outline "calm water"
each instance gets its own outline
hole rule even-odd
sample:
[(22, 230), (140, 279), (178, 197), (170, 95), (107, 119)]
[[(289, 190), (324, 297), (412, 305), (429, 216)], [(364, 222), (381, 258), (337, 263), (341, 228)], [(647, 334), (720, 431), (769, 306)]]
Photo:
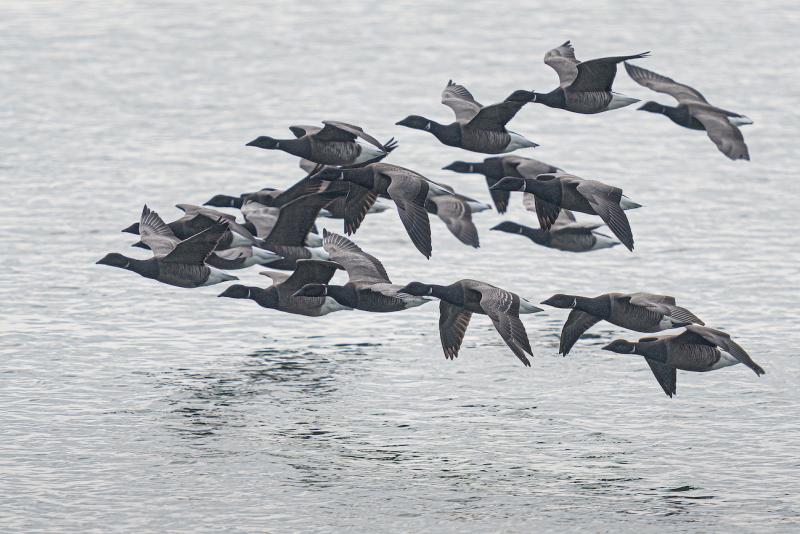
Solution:
[[(796, 2), (674, 2), (624, 9), (552, 1), (519, 9), (446, 3), (345, 3), (334, 4), (150, 2), (16, 2), (1, 6), (0, 175), (6, 202), (0, 212), (2, 317), (0, 321), (0, 530), (276, 530), (530, 531), (536, 528), (644, 531), (797, 531), (800, 518), (800, 362), (798, 354), (797, 124), (799, 7)], [(503, 218), (489, 211), (476, 216), (483, 248), (462, 247), (436, 219), (432, 261), (415, 252), (393, 211), (369, 217), (354, 239), (384, 261), (393, 280), (448, 283), (463, 277), (483, 279), (539, 301), (556, 292), (650, 291), (671, 294), (711, 324), (730, 332), (768, 372), (759, 379), (743, 365), (704, 375), (679, 372), (678, 397), (665, 397), (643, 361), (599, 350), (610, 338), (637, 336), (602, 323), (565, 358), (556, 355), (562, 309), (524, 318), (536, 355), (532, 369), (522, 368), (484, 316), (474, 318), (458, 361), (445, 361), (439, 347), (436, 305), (381, 316), (349, 311), (314, 320), (265, 310), (250, 302), (214, 298), (223, 286), (183, 291), (93, 263), (109, 250), (144, 256), (120, 230), (135, 220), (145, 202), (172, 221), (177, 202), (201, 203), (212, 195), (288, 185), (300, 177), (294, 157), (242, 146), (258, 134), (284, 135), (289, 124), (338, 119), (358, 123), (383, 140), (396, 135), (402, 146), (390, 159), (487, 201), (483, 180), (439, 170), (444, 164), (477, 156), (440, 145), (425, 133), (392, 126), (411, 112), (448, 122), (451, 114), (437, 99), (449, 77), (466, 84), (483, 103), (497, 101), (516, 88), (550, 90), (556, 75), (541, 62), (544, 51), (571, 38), (580, 58), (654, 50), (642, 65), (697, 86), (713, 103), (745, 113), (756, 122), (744, 130), (753, 162), (728, 162), (701, 133), (677, 128), (664, 118), (627, 109), (598, 116), (580, 116), (531, 105), (511, 125), (542, 146), (522, 153), (621, 187), (646, 208), (630, 213), (637, 252), (616, 249), (578, 256), (537, 247), (521, 238), (487, 231)], [(655, 97), (620, 73), (616, 89), (641, 98)], [(517, 197), (507, 218), (535, 225)], [(265, 283), (254, 268), (240, 275), (246, 283)]]

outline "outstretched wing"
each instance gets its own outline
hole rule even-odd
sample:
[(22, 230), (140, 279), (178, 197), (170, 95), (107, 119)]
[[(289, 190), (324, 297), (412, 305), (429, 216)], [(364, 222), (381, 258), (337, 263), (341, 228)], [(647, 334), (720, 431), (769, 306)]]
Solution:
[(462, 85), (457, 84), (450, 80), (441, 95), (441, 103), (451, 108), (454, 112), (457, 121), (469, 121), (480, 111), (483, 106), (475, 100), (472, 94)]
[[(744, 349), (731, 339), (729, 334), (709, 327), (696, 325), (689, 325), (685, 327), (687, 332), (703, 339), (709, 344), (716, 346), (735, 357), (738, 361), (752, 369), (758, 375), (765, 374), (765, 371), (751, 359)], [(676, 337), (675, 341), (686, 342), (687, 338), (691, 341), (691, 337), (684, 333)]]
[(317, 140), (328, 141), (355, 141), (358, 137), (380, 149), (388, 152), (391, 149), (388, 149), (376, 139), (363, 131), (360, 127), (346, 123), (337, 121), (323, 121), (324, 127), (316, 136)]
[(479, 239), (477, 230), (472, 220), (472, 213), (467, 202), (457, 196), (440, 195), (432, 197), (430, 201), (437, 205), (436, 214), (445, 224), (450, 232), (460, 241), (465, 244), (475, 248), (479, 248)]
[(702, 123), (706, 130), (708, 136), (722, 153), (732, 160), (742, 159), (746, 160), (750, 160), (748, 148), (745, 143), (741, 131), (729, 121), (728, 117), (718, 112), (704, 108), (696, 108), (690, 105), (690, 111), (695, 118)]
[(139, 227), (139, 233), (141, 242), (148, 246), (156, 257), (168, 255), (179, 241), (170, 228), (157, 213), (151, 210), (145, 204), (141, 215)]
[(480, 306), (492, 320), (496, 329), (504, 341), (525, 366), (531, 365), (525, 353), (533, 355), (529, 340), (524, 326), (519, 318), (519, 296), (502, 289), (486, 285), (485, 287), (471, 288), (481, 293)]
[(219, 221), (212, 226), (176, 244), (174, 250), (159, 260), (170, 263), (195, 264), (203, 264), (216, 247), (224, 234), (228, 228), (228, 223), (225, 221)]
[(344, 229), (346, 234), (350, 235), (356, 232), (366, 215), (374, 204), (378, 197), (378, 193), (374, 190), (363, 187), (351, 182), (349, 188), (345, 201), (344, 216)]
[(702, 325), (706, 324), (688, 310), (682, 307), (676, 305), (674, 297), (644, 293), (635, 293), (630, 296), (629, 302), (633, 305), (643, 307), (649, 310), (671, 318), (678, 322), (692, 323)]
[(589, 203), (592, 208), (602, 219), (615, 235), (628, 249), (632, 251), (634, 244), (632, 232), (628, 219), (620, 205), (622, 190), (593, 180), (584, 180), (576, 185), (576, 189)]
[(343, 191), (328, 191), (304, 196), (290, 202), (280, 207), (277, 219), (270, 233), (264, 239), (265, 243), (270, 245), (293, 246), (304, 246), (306, 237), (314, 223), (321, 209), (334, 199), (344, 195)]
[(484, 107), (469, 121), (468, 126), (484, 129), (504, 129), (506, 125), (527, 102), (517, 101), (505, 101), (500, 103)]
[(286, 279), (280, 283), (280, 288), (281, 292), (289, 295), (293, 294), (305, 285), (310, 283), (323, 284), (328, 284), (337, 269), (341, 269), (341, 266), (334, 262), (322, 260), (306, 259), (296, 260), (296, 267), (293, 273)]
[(323, 230), (323, 248), (330, 256), (331, 260), (343, 266), (348, 274), (350, 283), (357, 287), (370, 286), (379, 283), (391, 283), (385, 268), (377, 258), (365, 252), (353, 242), (341, 235)]
[(562, 89), (572, 84), (578, 74), (577, 66), (581, 62), (576, 59), (573, 46), (568, 40), (560, 46), (548, 51), (545, 55), (543, 62), (555, 70), (559, 78), (559, 84)]
[(590, 60), (577, 65), (578, 74), (574, 81), (568, 86), (571, 90), (584, 92), (601, 91), (611, 91), (617, 68), (617, 64), (624, 61), (646, 57), (650, 52), (645, 52), (639, 54), (601, 58)]
[(461, 345), (467, 328), (471, 319), (472, 313), (460, 307), (441, 301), (440, 306), (439, 328), (442, 347), (446, 358), (453, 359), (457, 357)]
[(707, 102), (703, 95), (698, 91), (687, 85), (679, 83), (672, 79), (632, 64), (626, 62), (625, 67), (630, 77), (637, 83), (654, 91), (669, 95), (676, 99), (679, 103), (696, 102)]
[(562, 329), (560, 340), (559, 353), (566, 356), (577, 341), (587, 330), (602, 319), (577, 309), (573, 309), (570, 313)]
[(676, 392), (676, 368), (647, 358), (645, 358), (656, 379), (666, 394), (671, 398)]

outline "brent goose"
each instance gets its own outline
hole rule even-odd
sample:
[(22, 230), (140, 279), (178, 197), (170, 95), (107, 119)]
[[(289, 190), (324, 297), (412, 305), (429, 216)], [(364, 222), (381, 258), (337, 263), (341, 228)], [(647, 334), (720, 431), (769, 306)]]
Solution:
[(470, 320), (473, 313), (488, 315), (504, 341), (525, 366), (531, 366), (525, 353), (533, 356), (532, 351), (525, 328), (519, 318), (519, 314), (534, 313), (542, 310), (516, 294), (479, 281), (464, 279), (447, 286), (411, 282), (399, 291), (415, 296), (430, 296), (440, 299), (440, 318), (439, 323), (440, 337), (445, 356), (449, 359), (454, 359), (457, 355)]
[(738, 126), (752, 124), (750, 119), (740, 114), (722, 109), (711, 105), (700, 92), (687, 85), (679, 83), (672, 79), (631, 64), (625, 63), (626, 70), (634, 81), (654, 91), (670, 95), (678, 101), (678, 107), (666, 106), (650, 100), (638, 109), (645, 111), (663, 114), (675, 123), (686, 128), (697, 130), (704, 130), (720, 151), (732, 160), (742, 159), (749, 160), (749, 152)]
[(185, 240), (175, 243), (173, 239), (174, 235), (157, 213), (152, 211), (145, 205), (143, 209), (139, 227), (142, 239), (153, 251), (154, 256), (146, 260), (133, 259), (117, 253), (110, 253), (95, 263), (121, 268), (135, 272), (144, 277), (178, 287), (191, 288), (216, 284), (239, 279), (205, 263), (228, 229), (228, 222), (220, 221)]
[[(490, 188), (504, 177), (509, 176), (513, 177), (534, 178), (540, 174), (562, 172), (562, 169), (540, 161), (515, 155), (488, 157), (482, 162), (473, 162), (455, 161), (442, 169), (449, 170), (459, 173), (475, 173), (484, 175), (493, 201), (498, 213), (505, 213), (507, 209), (510, 195), (509, 191), (499, 190)], [(532, 196), (526, 193), (525, 198)]]
[(306, 284), (294, 294), (298, 297), (320, 297), (329, 296), (348, 308), (380, 313), (398, 311), (421, 305), (431, 300), (427, 297), (418, 297), (400, 293), (401, 286), (392, 284), (384, 267), (377, 258), (367, 253), (344, 236), (323, 230), (323, 245), (331, 260), (344, 267), (350, 279), (345, 285), (327, 285), (322, 283)]
[(341, 169), (326, 167), (313, 177), (328, 181), (346, 181), (352, 183), (346, 199), (345, 218), (345, 231), (352, 234), (358, 228), (367, 212), (380, 194), (385, 195), (395, 203), (402, 223), (415, 246), (425, 257), (430, 258), (432, 250), (429, 217), (424, 205), (430, 192), (437, 194), (451, 195), (451, 191), (413, 171), (394, 165), (383, 163), (375, 163), (359, 168), (345, 168)]
[[(250, 230), (245, 226), (237, 223), (234, 216), (216, 210), (188, 204), (179, 204), (175, 207), (185, 212), (181, 218), (167, 224), (171, 231), (179, 240), (184, 240), (216, 224), (220, 219), (228, 223), (228, 227), (216, 249), (222, 250), (234, 247), (255, 245), (256, 241)], [(136, 222), (121, 231), (134, 234), (140, 234), (140, 223)], [(140, 242), (133, 245), (139, 246), (146, 245), (142, 248), (148, 248), (145, 243)]]
[(277, 149), (322, 165), (353, 165), (382, 159), (398, 145), (392, 138), (386, 144), (382, 144), (373, 137), (365, 133), (360, 127), (337, 121), (323, 121), (324, 127), (308, 126), (293, 126), (289, 128), (297, 138), (291, 139), (276, 139), (265, 136), (261, 136), (245, 145), (268, 149)]
[(537, 244), (543, 246), (569, 252), (585, 252), (613, 247), (621, 243), (608, 236), (596, 231), (602, 224), (581, 223), (576, 222), (573, 215), (567, 210), (562, 209), (559, 216), (548, 231), (541, 228), (534, 228), (506, 220), (490, 229), (513, 234), (524, 235)]
[(264, 308), (271, 308), (279, 311), (308, 316), (320, 316), (337, 311), (351, 309), (340, 304), (330, 297), (306, 298), (301, 298), (293, 296), (300, 288), (309, 283), (327, 284), (334, 274), (336, 270), (342, 268), (337, 264), (329, 261), (319, 260), (302, 259), (296, 261), (296, 268), (291, 275), (278, 272), (265, 272), (259, 273), (269, 277), (273, 280), (273, 285), (266, 288), (236, 284), (230, 286), (218, 296), (232, 298), (253, 300)]
[(731, 339), (729, 334), (709, 327), (688, 325), (684, 332), (676, 335), (642, 338), (637, 343), (619, 339), (607, 345), (602, 349), (622, 354), (635, 354), (644, 356), (658, 382), (666, 394), (671, 398), (676, 392), (676, 369), (698, 372), (706, 372), (741, 363), (753, 370), (758, 377), (766, 372), (751, 359), (744, 349)]
[(541, 303), (562, 309), (572, 309), (565, 323), (561, 333), (559, 353), (566, 355), (583, 333), (599, 321), (604, 320), (621, 327), (641, 332), (654, 332), (694, 324), (705, 325), (702, 321), (687, 309), (677, 306), (675, 297), (638, 292), (629, 294), (617, 293), (607, 293), (593, 298), (573, 295), (557, 294)]
[[(242, 269), (256, 265), (265, 265), (282, 259), (282, 257), (271, 251), (247, 245), (228, 248), (223, 250), (214, 250), (206, 259), (206, 264), (217, 269), (228, 270)], [(164, 255), (173, 249), (181, 240), (172, 231), (168, 225), (164, 225), (156, 236), (152, 232), (133, 245), (141, 248), (150, 249), (157, 255)]]
[(294, 269), (296, 261), (300, 259), (328, 259), (327, 253), (317, 247), (308, 247), (306, 244), (309, 232), (320, 210), (334, 198), (345, 195), (344, 191), (328, 191), (300, 197), (280, 207), (268, 207), (252, 201), (246, 202), (242, 208), (243, 215), (255, 227), (259, 247), (269, 250), (284, 258), (269, 265), (277, 269)]
[(570, 174), (563, 173), (543, 174), (533, 179), (506, 177), (491, 188), (512, 191), (525, 191), (535, 195), (535, 208), (542, 229), (549, 229), (558, 216), (561, 208), (584, 213), (600, 216), (618, 239), (632, 252), (634, 243), (632, 232), (624, 210), (641, 207), (623, 195), (621, 189), (593, 180), (586, 180)]
[(543, 62), (554, 69), (558, 75), (560, 86), (547, 94), (534, 93), (532, 101), (549, 107), (558, 108), (577, 113), (592, 114), (622, 108), (640, 100), (612, 92), (612, 85), (616, 74), (617, 64), (626, 60), (646, 57), (649, 52), (626, 56), (600, 58), (582, 62), (576, 59), (572, 44), (568, 41), (562, 45), (547, 52)]
[(447, 125), (440, 124), (424, 117), (411, 115), (395, 124), (430, 132), (443, 144), (476, 152), (493, 154), (510, 152), (520, 148), (535, 147), (539, 145), (518, 134), (506, 129), (506, 125), (514, 116), (534, 96), (531, 92), (520, 90), (514, 92), (503, 102), (485, 107), (478, 103), (464, 86), (456, 84), (450, 80), (442, 94), (442, 103), (452, 109), (455, 113), (456, 121)]

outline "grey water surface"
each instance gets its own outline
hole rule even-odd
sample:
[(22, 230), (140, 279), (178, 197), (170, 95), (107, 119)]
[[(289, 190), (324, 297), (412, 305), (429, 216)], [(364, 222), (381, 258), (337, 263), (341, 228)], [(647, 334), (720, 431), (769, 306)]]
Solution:
[[(797, 161), (800, 5), (794, 1), (621, 3), (564, 1), (514, 4), (450, 2), (4, 2), (0, 7), (0, 174), (4, 199), (0, 217), (0, 530), (7, 531), (516, 531), (797, 531), (800, 525), (799, 265)], [(621, 187), (644, 207), (629, 214), (637, 245), (633, 254), (620, 247), (589, 254), (561, 253), (488, 229), (504, 219), (537, 225), (516, 195), (506, 217), (488, 211), (474, 216), (483, 245), (477, 251), (459, 244), (437, 219), (432, 220), (434, 255), (429, 262), (414, 250), (394, 211), (369, 216), (353, 240), (382, 259), (394, 281), (449, 283), (463, 277), (485, 280), (538, 302), (557, 292), (584, 294), (642, 290), (674, 295), (709, 324), (728, 331), (768, 373), (759, 379), (743, 365), (705, 374), (679, 372), (677, 397), (666, 398), (642, 359), (600, 351), (612, 338), (640, 336), (601, 322), (564, 358), (557, 356), (558, 334), (567, 312), (554, 309), (523, 318), (536, 353), (532, 369), (521, 366), (485, 317), (474, 316), (458, 360), (445, 361), (438, 341), (438, 305), (381, 315), (342, 311), (316, 320), (263, 309), (251, 302), (215, 298), (224, 285), (193, 290), (175, 288), (93, 263), (110, 250), (146, 258), (120, 230), (136, 220), (145, 201), (168, 221), (178, 217), (176, 202), (201, 203), (216, 193), (236, 194), (266, 186), (285, 187), (303, 176), (293, 156), (243, 146), (257, 135), (287, 136), (287, 125), (335, 119), (357, 123), (382, 140), (396, 136), (401, 147), (388, 159), (487, 202), (489, 197), (481, 177), (439, 170), (456, 159), (479, 161), (483, 156), (440, 145), (427, 133), (393, 126), (410, 113), (449, 123), (452, 113), (438, 102), (448, 78), (465, 84), (484, 104), (499, 101), (516, 88), (551, 90), (558, 82), (542, 55), (570, 38), (580, 59), (653, 50), (639, 64), (697, 87), (713, 104), (747, 114), (755, 123), (743, 129), (753, 161), (729, 162), (704, 135), (631, 107), (595, 116), (576, 115), (531, 104), (510, 125), (542, 146), (518, 152)], [(621, 70), (614, 89), (631, 96), (673, 103), (633, 83)], [(255, 268), (237, 273), (247, 284), (268, 284)], [(340, 232), (341, 221), (321, 220), (325, 227)]]

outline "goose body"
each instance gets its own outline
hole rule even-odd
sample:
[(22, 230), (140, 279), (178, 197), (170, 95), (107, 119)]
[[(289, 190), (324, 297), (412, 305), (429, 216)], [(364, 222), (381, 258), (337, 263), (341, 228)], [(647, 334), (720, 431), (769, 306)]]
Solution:
[(430, 301), (430, 298), (413, 296), (400, 293), (401, 286), (392, 284), (385, 269), (379, 260), (366, 252), (344, 236), (323, 230), (323, 246), (333, 262), (342, 266), (348, 272), (349, 280), (344, 286), (320, 284), (306, 284), (295, 293), (295, 297), (330, 297), (343, 306), (358, 310), (381, 313), (398, 311), (418, 306)]
[(734, 160), (742, 159), (749, 160), (749, 152), (738, 126), (752, 124), (750, 119), (742, 115), (716, 107), (710, 104), (700, 92), (691, 87), (664, 76), (629, 63), (625, 63), (626, 70), (633, 80), (639, 84), (654, 91), (670, 95), (678, 101), (678, 107), (667, 106), (654, 102), (647, 102), (638, 109), (665, 115), (673, 122), (683, 127), (695, 130), (704, 130), (720, 151), (728, 158)]
[(706, 372), (720, 369), (741, 363), (747, 366), (759, 376), (766, 372), (751, 359), (747, 352), (726, 333), (709, 327), (694, 325), (687, 325), (684, 332), (676, 335), (643, 338), (636, 342), (616, 340), (603, 348), (606, 350), (622, 354), (636, 354), (644, 357), (665, 393), (671, 398), (676, 392), (676, 370), (696, 372)]
[[(167, 225), (171, 233), (179, 240), (184, 240), (214, 225), (220, 220), (225, 221), (228, 226), (215, 250), (223, 250), (236, 247), (244, 247), (256, 244), (256, 240), (250, 231), (245, 226), (238, 223), (233, 215), (221, 212), (213, 209), (187, 204), (177, 204), (177, 208), (184, 212), (183, 216)], [(140, 221), (122, 230), (124, 232), (140, 235)], [(146, 243), (140, 242), (135, 246), (146, 245), (142, 248), (149, 248)]]
[(534, 356), (525, 329), (519, 318), (520, 314), (537, 312), (542, 310), (516, 294), (476, 280), (463, 279), (448, 286), (427, 284), (412, 282), (400, 290), (408, 295), (433, 297), (440, 300), (440, 313), (439, 328), (441, 342), (446, 358), (453, 359), (457, 356), (472, 314), (488, 315), (506, 344), (525, 366), (530, 366), (530, 362), (526, 355)]
[(571, 42), (567, 42), (547, 52), (543, 62), (555, 70), (559, 78), (560, 86), (549, 93), (534, 93), (532, 101), (546, 106), (583, 114), (594, 114), (621, 108), (639, 101), (638, 99), (619, 94), (611, 91), (618, 63), (631, 59), (646, 57), (649, 52), (625, 56), (610, 57), (595, 59), (583, 62), (577, 60)]
[(640, 292), (631, 294), (617, 293), (609, 293), (593, 297), (558, 294), (542, 302), (553, 307), (572, 309), (561, 331), (559, 353), (566, 355), (582, 335), (597, 322), (603, 320), (624, 328), (641, 332), (654, 332), (694, 324), (704, 325), (703, 321), (688, 310), (676, 305), (675, 297)]
[(461, 173), (468, 173), (483, 174), (490, 192), (493, 202), (498, 213), (506, 213), (511, 192), (504, 190), (490, 189), (504, 177), (533, 178), (541, 174), (563, 172), (561, 169), (540, 161), (515, 155), (497, 156), (484, 159), (483, 162), (471, 162), (455, 161), (443, 169)]
[(382, 144), (373, 137), (365, 133), (360, 127), (337, 121), (323, 121), (324, 127), (298, 125), (289, 128), (296, 137), (292, 139), (276, 139), (266, 136), (260, 136), (246, 145), (260, 148), (280, 150), (318, 164), (339, 166), (346, 165), (356, 165), (382, 159), (398, 145), (392, 138), (386, 144)]
[(138, 229), (143, 242), (153, 251), (153, 257), (145, 260), (131, 258), (115, 253), (108, 254), (96, 263), (130, 270), (140, 275), (166, 284), (184, 288), (194, 288), (234, 280), (238, 278), (207, 264), (207, 260), (228, 230), (228, 221), (221, 220), (211, 226), (184, 240), (177, 239), (171, 229), (159, 216), (145, 205), (143, 209)]
[(503, 102), (485, 107), (475, 100), (471, 93), (464, 86), (454, 83), (450, 80), (442, 93), (442, 103), (452, 109), (455, 115), (455, 122), (445, 125), (420, 116), (411, 115), (395, 124), (430, 132), (443, 144), (476, 152), (492, 154), (507, 153), (522, 148), (539, 146), (517, 133), (507, 130), (506, 125), (523, 106), (533, 97), (533, 93), (526, 91), (515, 91)]
[[(616, 246), (621, 244), (612, 238), (595, 230), (601, 225), (578, 223), (573, 220), (570, 224), (554, 225), (547, 231), (540, 228), (534, 228), (513, 222), (505, 221), (494, 227), (490, 230), (501, 231), (508, 233), (523, 235), (535, 243), (542, 246), (568, 252), (587, 252)], [(562, 210), (563, 214), (568, 210)]]
[(304, 285), (314, 283), (327, 284), (340, 266), (332, 262), (321, 260), (300, 259), (296, 263), (296, 269), (290, 275), (280, 272), (270, 271), (259, 273), (273, 279), (273, 285), (266, 288), (236, 284), (230, 286), (218, 296), (222, 297), (253, 300), (262, 307), (294, 314), (317, 317), (338, 311), (351, 309), (328, 297), (310, 298), (300, 298), (293, 295)]
[(491, 188), (512, 191), (524, 191), (535, 195), (535, 207), (541, 228), (546, 230), (550, 228), (562, 209), (600, 216), (605, 223), (614, 234), (629, 250), (633, 250), (633, 235), (627, 217), (624, 213), (625, 209), (632, 209), (640, 206), (624, 196), (621, 189), (593, 180), (586, 180), (567, 173), (541, 174), (534, 179), (505, 177)]

